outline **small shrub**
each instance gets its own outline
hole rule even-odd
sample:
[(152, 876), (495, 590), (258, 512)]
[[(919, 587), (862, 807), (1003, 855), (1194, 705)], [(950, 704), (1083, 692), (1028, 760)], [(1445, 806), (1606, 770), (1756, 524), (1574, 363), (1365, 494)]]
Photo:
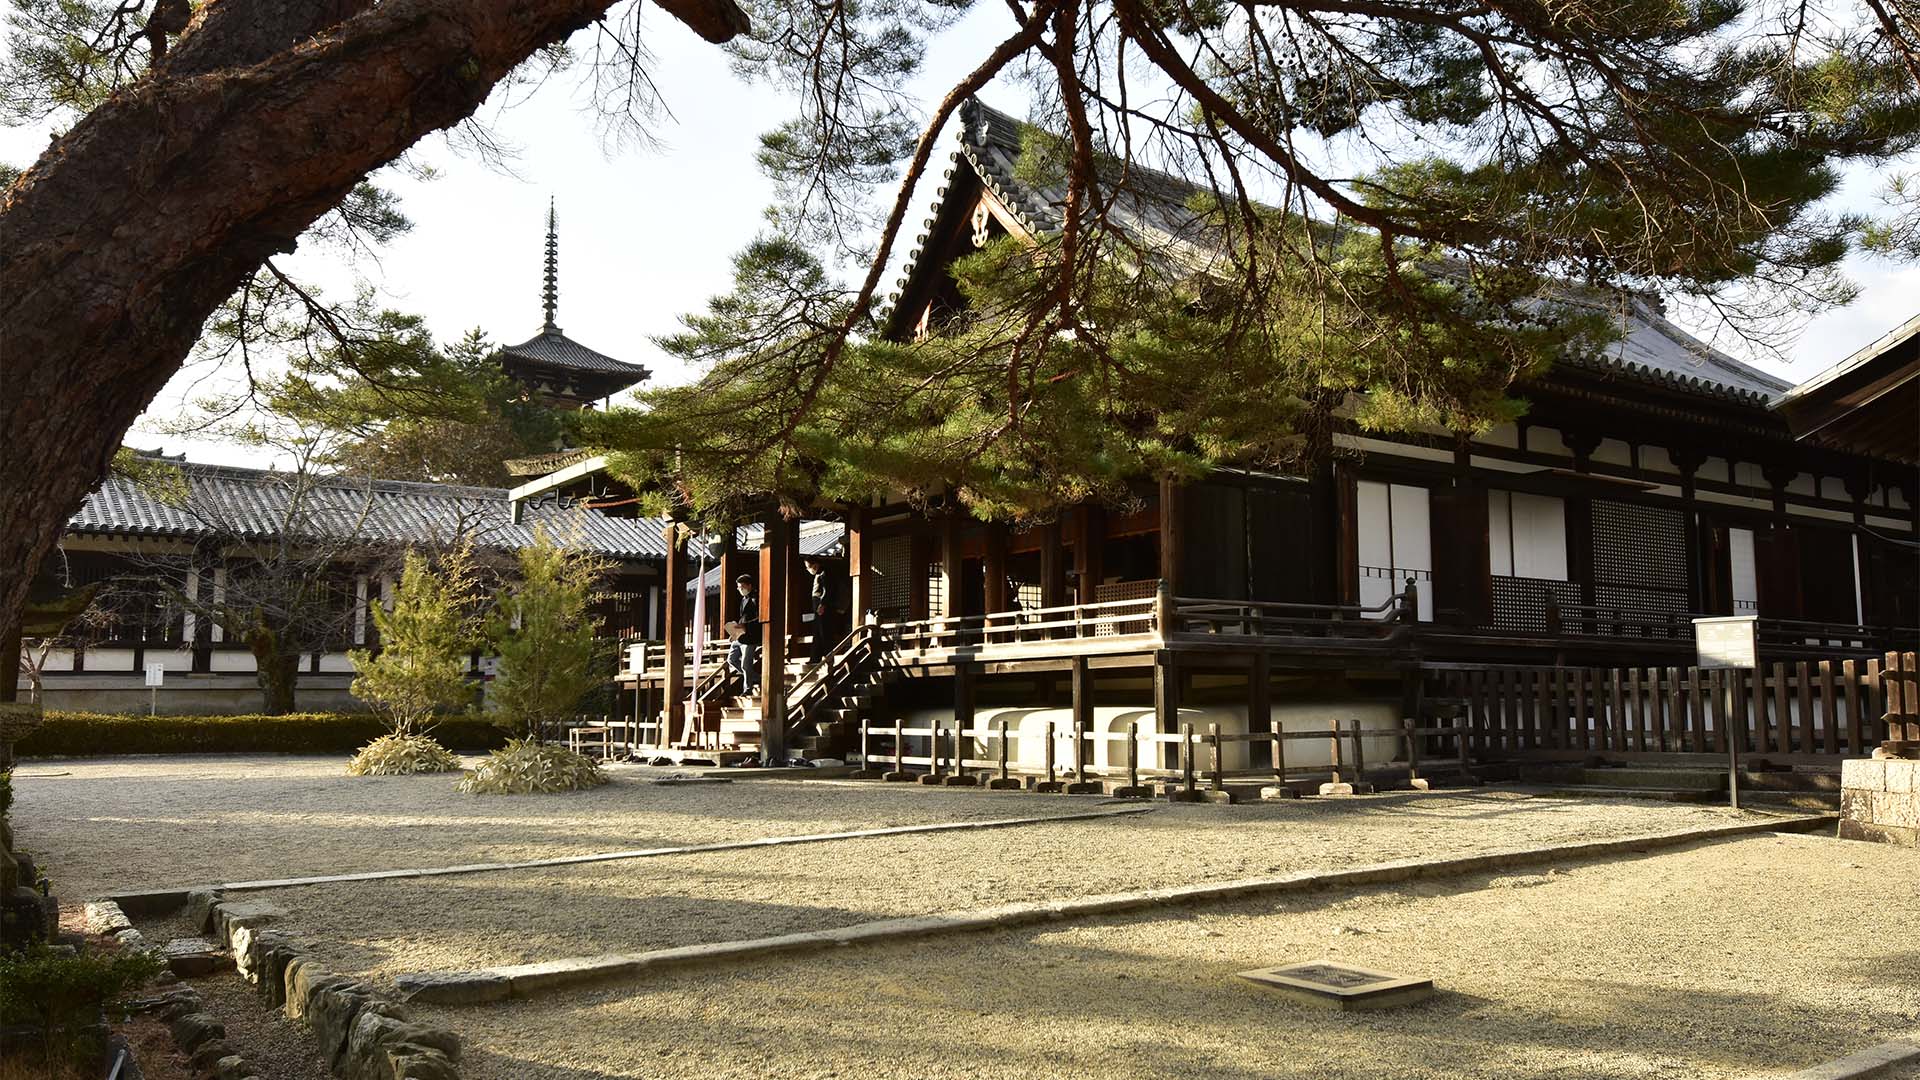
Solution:
[(453, 771), (461, 767), (459, 759), (431, 736), (421, 734), (407, 735), (388, 734), (376, 739), (364, 746), (348, 764), (347, 771), (350, 775), (407, 775)]
[[(156, 716), (68, 712), (47, 712), (45, 724), (15, 746), (21, 757), (70, 757), (127, 754), (244, 753), (350, 754), (390, 731), (386, 720), (367, 713), (308, 713), (273, 716), (252, 715)], [(456, 750), (491, 750), (504, 745), (505, 735), (484, 719), (448, 718), (435, 725), (434, 735), (441, 744)]]
[(506, 794), (555, 793), (587, 789), (607, 783), (608, 778), (597, 763), (565, 747), (528, 740), (510, 740), (505, 748), (493, 751), (478, 769), (468, 772), (457, 784), (458, 791), (471, 794)]
[(37, 944), (15, 956), (0, 956), (0, 1023), (30, 1023), (39, 1027), (46, 1061), (71, 1061), (100, 1047), (86, 1045), (86, 1036), (103, 1008), (153, 979), (164, 966), (157, 956), (141, 950), (87, 951), (78, 952)]

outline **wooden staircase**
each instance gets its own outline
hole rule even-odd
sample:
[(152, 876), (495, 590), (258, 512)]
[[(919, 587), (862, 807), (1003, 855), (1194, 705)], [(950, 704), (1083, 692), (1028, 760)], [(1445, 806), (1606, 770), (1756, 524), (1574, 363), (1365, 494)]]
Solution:
[(887, 663), (887, 650), (878, 627), (863, 625), (855, 628), (836, 648), (826, 662), (808, 672), (790, 693), (787, 723), (788, 745), (803, 758), (844, 758), (857, 743), (860, 724), (884, 699), (887, 682), (897, 675), (897, 669)]

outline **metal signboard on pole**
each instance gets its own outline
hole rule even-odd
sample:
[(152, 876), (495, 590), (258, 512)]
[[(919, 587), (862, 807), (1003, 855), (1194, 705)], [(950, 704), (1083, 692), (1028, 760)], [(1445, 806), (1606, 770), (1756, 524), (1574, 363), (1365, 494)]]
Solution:
[(145, 686), (150, 689), (150, 717), (155, 715), (157, 710), (157, 690), (164, 684), (165, 668), (164, 662), (147, 662), (144, 667), (145, 677)]
[[(1756, 670), (1758, 666), (1757, 616), (1706, 617), (1693, 619), (1698, 669), (1718, 671)], [(1736, 709), (1744, 709), (1734, 696), (1732, 679), (1725, 679), (1723, 687), (1723, 714), (1730, 729), (1725, 733), (1729, 750), (1729, 789), (1730, 807), (1739, 810), (1739, 763), (1740, 745), (1748, 730), (1743, 710), (1739, 722), (1735, 721)]]

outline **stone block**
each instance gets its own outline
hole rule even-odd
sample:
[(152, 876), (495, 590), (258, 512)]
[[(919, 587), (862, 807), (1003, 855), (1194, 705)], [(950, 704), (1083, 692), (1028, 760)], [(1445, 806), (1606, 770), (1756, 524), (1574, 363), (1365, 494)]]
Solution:
[(1322, 796), (1343, 796), (1352, 795), (1356, 792), (1353, 784), (1341, 782), (1339, 783), (1324, 783), (1318, 786), (1318, 794)]
[(194, 977), (203, 976), (232, 965), (232, 957), (212, 939), (200, 937), (174, 939), (162, 946), (161, 957), (173, 973), (182, 977)]
[(462, 1049), (458, 1037), (447, 1031), (409, 1022), (399, 1008), (383, 1003), (373, 1003), (362, 1009), (356, 1018), (348, 1038), (346, 1050), (336, 1067), (336, 1073), (350, 1080), (393, 1080), (393, 1056), (421, 1056), (430, 1050), (450, 1064), (458, 1061)]
[(225, 1027), (209, 1014), (202, 1012), (192, 1012), (173, 1020), (168, 1025), (170, 1035), (181, 1050), (190, 1054), (193, 1050), (210, 1041), (225, 1038)]
[(1838, 828), (1838, 835), (1841, 839), (1892, 844), (1901, 846), (1920, 847), (1920, 829), (1882, 826), (1850, 818), (1841, 818)]
[(1263, 801), (1292, 800), (1300, 798), (1299, 792), (1289, 785), (1281, 784), (1264, 786), (1260, 790), (1260, 797)]
[(287, 966), (285, 980), (286, 992), (282, 1011), (292, 1019), (306, 1019), (314, 1008), (316, 996), (328, 989), (353, 985), (352, 980), (336, 975), (301, 957), (297, 957)]
[(250, 1066), (244, 1057), (236, 1054), (219, 1059), (215, 1064), (213, 1069), (215, 1080), (243, 1080), (254, 1075)]
[(1880, 763), (1885, 767), (1885, 790), (1890, 793), (1912, 794), (1920, 793), (1920, 761), (1908, 760), (1888, 760)]
[(204, 889), (190, 891), (187, 896), (185, 915), (188, 922), (196, 931), (204, 933), (212, 927), (213, 909), (220, 899), (217, 890)]
[(285, 909), (264, 899), (250, 897), (243, 899), (230, 899), (221, 901), (215, 905), (213, 916), (219, 929), (230, 932), (233, 927), (257, 927), (283, 918), (286, 914)]
[(400, 1000), (450, 1004), (472, 1004), (503, 1000), (510, 996), (511, 983), (507, 977), (490, 972), (430, 972), (402, 974), (393, 981)]
[(337, 983), (317, 989), (310, 994), (305, 1018), (331, 1067), (338, 1073), (346, 1053), (353, 1025), (361, 1011), (372, 999), (372, 989), (363, 984), (342, 980)]
[(1906, 828), (1920, 827), (1920, 797), (1913, 794), (1881, 791), (1870, 793), (1871, 815), (1868, 820), (1879, 825)]
[(452, 1062), (443, 1054), (433, 1049), (402, 1044), (388, 1050), (388, 1076), (393, 1080), (460, 1080), (458, 1072)]
[(236, 1055), (235, 1051), (222, 1039), (215, 1038), (205, 1042), (192, 1051), (188, 1060), (195, 1070), (203, 1072), (212, 1071), (219, 1060)]
[(90, 902), (85, 905), (85, 917), (89, 932), (100, 935), (116, 935), (123, 931), (132, 929), (132, 924), (118, 904), (108, 900)]

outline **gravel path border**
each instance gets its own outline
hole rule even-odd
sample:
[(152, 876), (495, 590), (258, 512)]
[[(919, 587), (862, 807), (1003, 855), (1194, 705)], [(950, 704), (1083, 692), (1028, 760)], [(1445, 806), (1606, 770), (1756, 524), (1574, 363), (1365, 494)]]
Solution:
[(1773, 1076), (1767, 1080), (1866, 1080), (1870, 1078), (1887, 1076), (1900, 1066), (1920, 1062), (1920, 1032), (1916, 1032), (1786, 1076)]
[(1321, 889), (1393, 883), (1423, 877), (1444, 877), (1551, 862), (1593, 858), (1769, 832), (1812, 832), (1835, 826), (1837, 815), (1813, 815), (1580, 843), (1546, 845), (1436, 860), (1402, 860), (1342, 871), (1312, 872), (996, 906), (980, 909), (866, 922), (839, 928), (621, 954), (569, 958), (461, 972), (409, 973), (394, 979), (401, 1000), (449, 1003), (474, 1003), (526, 997), (594, 982), (635, 978), (668, 969), (935, 936), (1179, 905)]

